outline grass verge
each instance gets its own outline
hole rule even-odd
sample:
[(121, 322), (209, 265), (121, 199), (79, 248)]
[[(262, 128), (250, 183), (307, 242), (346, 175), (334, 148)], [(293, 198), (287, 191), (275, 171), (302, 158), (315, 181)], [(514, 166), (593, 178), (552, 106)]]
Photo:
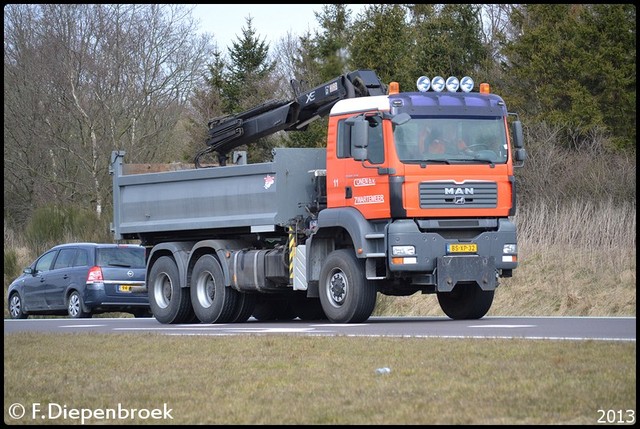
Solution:
[[(544, 341), (481, 339), (438, 339), (275, 336), (183, 337), (154, 334), (48, 334), (20, 333), (4, 337), (4, 420), (10, 424), (31, 424), (35, 423), (82, 424), (80, 417), (63, 419), (63, 411), (111, 409), (170, 409), (171, 418), (155, 419), (138, 415), (132, 418), (87, 418), (83, 423), (136, 424), (598, 424), (603, 411), (636, 410), (636, 342)], [(15, 402), (25, 407), (26, 415), (14, 420), (8, 413)], [(48, 407), (61, 414), (55, 420), (46, 415)], [(376, 374), (379, 367), (390, 367), (389, 374)], [(34, 403), (41, 408), (34, 413)]]

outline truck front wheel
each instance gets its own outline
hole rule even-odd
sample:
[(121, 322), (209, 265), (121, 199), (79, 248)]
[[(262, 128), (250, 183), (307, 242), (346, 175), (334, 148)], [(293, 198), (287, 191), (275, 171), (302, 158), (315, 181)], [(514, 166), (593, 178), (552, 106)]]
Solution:
[(451, 292), (440, 292), (436, 294), (441, 308), (446, 315), (452, 319), (456, 320), (473, 319), (480, 319), (488, 312), (492, 304), (494, 295), (494, 291), (484, 291), (474, 283), (458, 283)]
[(367, 320), (373, 312), (376, 303), (377, 291), (374, 285), (365, 278), (364, 262), (358, 259), (352, 250), (344, 249), (338, 249), (329, 254), (324, 263), (320, 272), (319, 291), (321, 305), (327, 318), (331, 321), (337, 323), (359, 323)]
[(238, 296), (238, 292), (230, 287), (226, 287), (224, 283), (224, 277), (222, 269), (216, 258), (208, 253), (199, 258), (193, 268), (192, 274), (191, 291), (191, 300), (195, 314), (202, 323), (223, 323), (232, 322), (235, 317), (240, 315), (235, 313)]
[(173, 259), (167, 256), (162, 256), (156, 260), (151, 269), (149, 274), (148, 285), (149, 289), (148, 294), (150, 307), (155, 318), (161, 323), (166, 324), (183, 323), (191, 321), (193, 317), (193, 311), (189, 297), (189, 289), (180, 287), (178, 267)]

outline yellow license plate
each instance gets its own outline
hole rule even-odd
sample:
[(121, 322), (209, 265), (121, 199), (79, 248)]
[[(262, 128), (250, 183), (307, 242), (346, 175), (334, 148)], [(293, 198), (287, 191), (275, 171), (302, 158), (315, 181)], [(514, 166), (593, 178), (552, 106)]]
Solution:
[(132, 285), (120, 285), (119, 287), (119, 291), (122, 292), (131, 292), (133, 287)]
[(473, 243), (469, 244), (448, 244), (447, 247), (447, 253), (477, 253), (477, 244)]

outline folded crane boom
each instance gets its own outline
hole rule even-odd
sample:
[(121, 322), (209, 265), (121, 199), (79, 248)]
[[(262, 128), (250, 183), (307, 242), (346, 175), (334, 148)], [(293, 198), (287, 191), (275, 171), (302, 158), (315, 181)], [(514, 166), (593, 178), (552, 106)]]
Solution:
[[(196, 156), (195, 163), (199, 167), (199, 158), (206, 153), (217, 152), (220, 165), (225, 165), (229, 152), (240, 146), (252, 143), (259, 139), (280, 131), (291, 131), (304, 130), (309, 123), (328, 114), (335, 103), (343, 99), (386, 94), (386, 87), (372, 70), (358, 70), (340, 76), (302, 93), (296, 93), (294, 99), (289, 101), (277, 100), (271, 100), (239, 114), (220, 117), (209, 122), (208, 137), (206, 141), (207, 147)], [(292, 81), (292, 87), (296, 88)]]

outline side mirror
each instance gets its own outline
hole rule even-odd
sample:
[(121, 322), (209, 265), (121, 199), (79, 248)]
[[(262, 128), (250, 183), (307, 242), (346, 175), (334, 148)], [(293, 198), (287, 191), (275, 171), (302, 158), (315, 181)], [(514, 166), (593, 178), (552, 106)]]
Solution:
[(24, 275), (25, 274), (30, 275), (35, 275), (37, 271), (37, 270), (30, 268), (32, 267), (28, 267), (23, 270)]
[(351, 154), (354, 159), (358, 161), (363, 161), (367, 159), (367, 153), (369, 125), (368, 121), (362, 116), (356, 116), (350, 118), (345, 121), (345, 124), (351, 128)]
[(524, 147), (523, 138), (523, 132), (522, 123), (518, 120), (517, 120), (512, 123), (513, 131), (513, 144), (515, 148), (521, 149)]
[(518, 148), (514, 150), (514, 159), (515, 161), (524, 162), (527, 158), (527, 154), (525, 149), (521, 148)]
[(520, 120), (516, 120), (511, 124), (512, 130), (513, 141), (512, 141), (514, 149), (513, 154), (513, 159), (518, 163), (513, 166), (515, 167), (522, 167), (524, 164), (524, 162), (527, 158), (527, 154), (524, 148), (523, 128)]

